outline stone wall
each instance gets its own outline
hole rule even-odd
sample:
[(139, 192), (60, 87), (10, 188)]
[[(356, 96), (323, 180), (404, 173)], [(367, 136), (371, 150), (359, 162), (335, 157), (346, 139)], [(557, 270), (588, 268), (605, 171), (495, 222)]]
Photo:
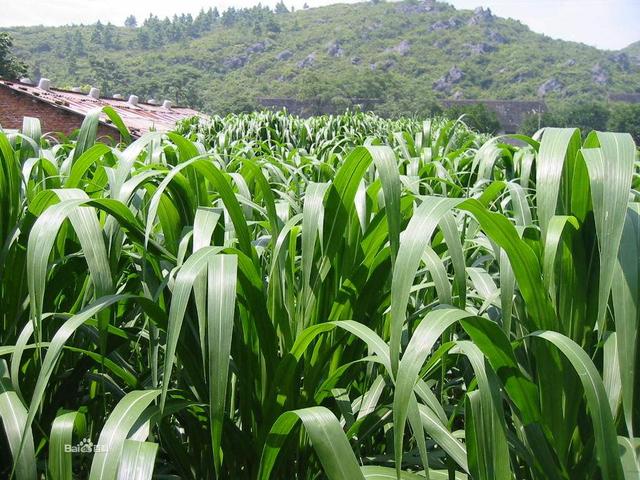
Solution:
[(472, 105), (480, 103), (496, 113), (502, 127), (502, 130), (506, 133), (515, 133), (524, 120), (529, 115), (542, 113), (548, 110), (544, 101), (521, 101), (499, 100), (470, 100), (444, 100), (440, 102), (446, 107)]

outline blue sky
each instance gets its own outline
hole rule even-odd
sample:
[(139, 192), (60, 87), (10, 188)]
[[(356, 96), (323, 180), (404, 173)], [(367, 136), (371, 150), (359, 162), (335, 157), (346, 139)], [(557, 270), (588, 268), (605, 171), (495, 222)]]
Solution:
[[(581, 42), (606, 49), (618, 49), (640, 39), (640, 0), (448, 0), (458, 8), (474, 8), (478, 6), (490, 7), (496, 15), (520, 20), (536, 32), (544, 33), (552, 37)], [(121, 25), (128, 14), (135, 14), (140, 20), (152, 12), (162, 17), (180, 13), (197, 13), (200, 9), (216, 5), (221, 11), (230, 6), (243, 7), (258, 4), (257, 0), (183, 0), (179, 2), (164, 0), (1, 0), (0, 26), (27, 25), (60, 25), (74, 23), (93, 23), (98, 20)], [(313, 7), (337, 2), (329, 0), (285, 0), (286, 5), (301, 8), (305, 1)], [(263, 0), (262, 4), (274, 4), (277, 0)]]

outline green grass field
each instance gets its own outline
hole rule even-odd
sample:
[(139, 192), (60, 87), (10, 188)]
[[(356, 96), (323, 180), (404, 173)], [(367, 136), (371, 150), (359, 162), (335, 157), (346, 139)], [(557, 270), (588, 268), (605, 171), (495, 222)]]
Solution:
[(531, 138), (490, 138), (473, 133), (460, 121), (391, 121), (361, 113), (301, 120), (283, 113), (259, 113), (183, 123), (173, 134), (153, 133), (112, 147), (96, 139), (97, 112), (88, 116), (76, 140), (60, 143), (42, 133), (37, 119), (26, 119), (22, 133), (0, 133), (0, 452), (0, 477), (23, 479), (363, 479), (636, 479), (640, 478), (638, 322), (640, 315), (640, 203), (637, 149), (630, 135), (549, 128)]

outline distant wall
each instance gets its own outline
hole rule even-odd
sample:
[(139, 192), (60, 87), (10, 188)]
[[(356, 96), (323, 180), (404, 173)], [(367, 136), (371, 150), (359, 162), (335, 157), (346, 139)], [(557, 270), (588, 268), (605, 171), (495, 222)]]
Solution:
[(547, 111), (547, 107), (544, 101), (520, 101), (498, 100), (444, 100), (440, 102), (446, 107), (482, 104), (496, 113), (502, 127), (502, 130), (506, 133), (516, 133), (526, 117), (533, 114), (539, 114)]
[[(5, 129), (22, 129), (23, 117), (34, 117), (40, 119), (43, 133), (50, 132), (61, 133), (68, 135), (80, 127), (84, 119), (83, 115), (66, 110), (62, 108), (58, 108), (46, 102), (4, 87), (0, 83), (0, 126)], [(108, 136), (115, 140), (119, 140), (119, 132), (114, 128), (100, 124), (98, 128), (98, 136)]]

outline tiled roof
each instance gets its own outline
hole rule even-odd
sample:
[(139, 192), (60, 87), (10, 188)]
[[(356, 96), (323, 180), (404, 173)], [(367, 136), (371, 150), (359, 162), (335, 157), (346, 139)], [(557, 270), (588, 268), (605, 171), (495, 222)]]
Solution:
[[(0, 86), (7, 87), (14, 91), (37, 98), (57, 108), (64, 109), (85, 116), (89, 111), (107, 106), (112, 107), (120, 116), (133, 135), (138, 136), (150, 131), (167, 131), (172, 129), (177, 121), (194, 116), (204, 116), (199, 112), (190, 108), (180, 107), (163, 108), (163, 106), (140, 102), (136, 105), (131, 105), (127, 99), (105, 98), (96, 99), (84, 93), (52, 88), (44, 90), (34, 85), (27, 83), (16, 82), (0, 79)], [(102, 123), (110, 125), (110, 121), (105, 114), (101, 114), (100, 119)]]

